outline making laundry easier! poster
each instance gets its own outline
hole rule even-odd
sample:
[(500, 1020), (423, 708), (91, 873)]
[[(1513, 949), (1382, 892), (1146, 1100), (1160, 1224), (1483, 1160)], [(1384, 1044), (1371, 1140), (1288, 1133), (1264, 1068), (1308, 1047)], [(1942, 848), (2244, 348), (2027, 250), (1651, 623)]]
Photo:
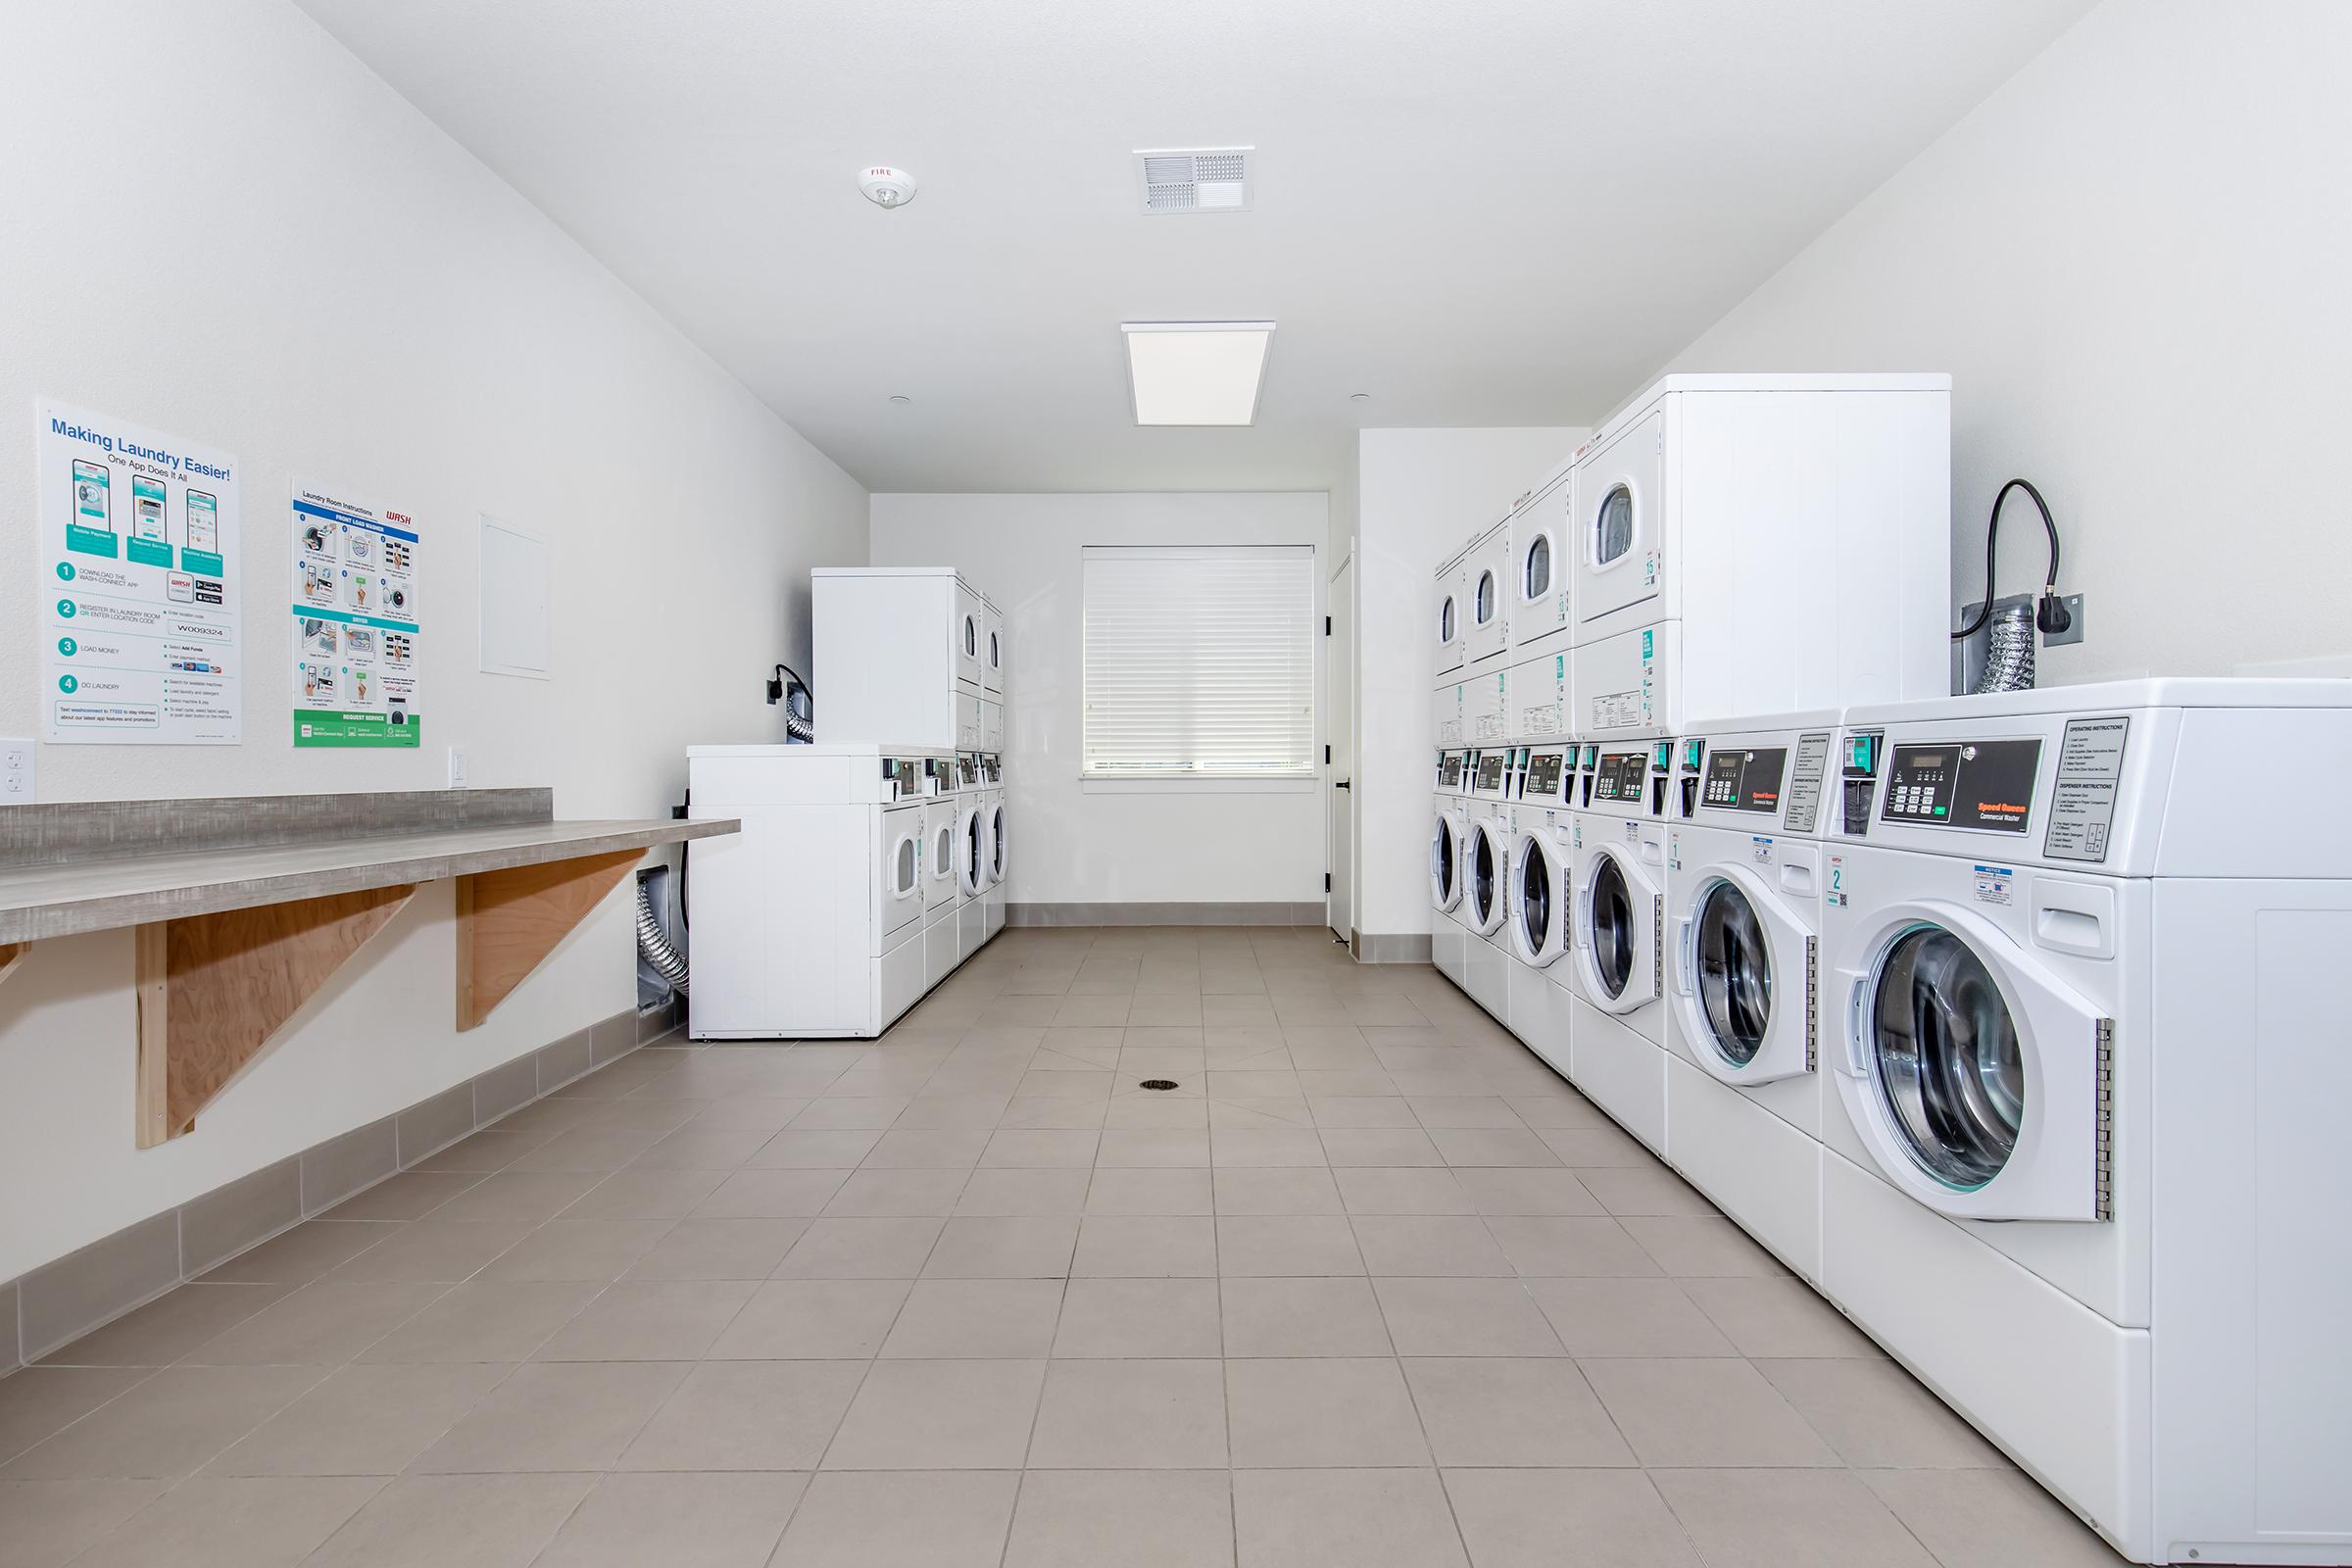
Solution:
[(416, 598), (419, 539), (411, 514), (361, 499), (351, 492), (295, 481), (292, 493), (292, 743), (299, 748), (329, 747), (415, 748), (420, 745), (418, 699), (419, 638)]
[(42, 630), (42, 734), (51, 743), (236, 744), (241, 737), (238, 574), (241, 567), (237, 461), (226, 453), (90, 412), (45, 401), (35, 406), (39, 491), (34, 580)]

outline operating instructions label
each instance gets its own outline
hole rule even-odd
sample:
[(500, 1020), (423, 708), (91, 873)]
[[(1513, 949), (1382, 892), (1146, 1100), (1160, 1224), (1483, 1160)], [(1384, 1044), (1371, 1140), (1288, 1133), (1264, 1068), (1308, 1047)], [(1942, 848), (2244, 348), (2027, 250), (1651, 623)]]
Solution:
[(416, 748), (420, 745), (418, 578), (420, 540), (413, 515), (344, 490), (296, 480), (291, 499), (292, 742), (298, 748)]
[(2066, 726), (2057, 764), (2050, 820), (2045, 831), (2044, 854), (2051, 858), (2098, 863), (2106, 858), (2126, 747), (2129, 719), (2122, 715), (2072, 719)]
[(42, 737), (50, 743), (233, 745), (241, 739), (238, 462), (224, 452), (102, 415), (44, 400), (36, 406), (37, 496), (33, 582), (40, 612)]

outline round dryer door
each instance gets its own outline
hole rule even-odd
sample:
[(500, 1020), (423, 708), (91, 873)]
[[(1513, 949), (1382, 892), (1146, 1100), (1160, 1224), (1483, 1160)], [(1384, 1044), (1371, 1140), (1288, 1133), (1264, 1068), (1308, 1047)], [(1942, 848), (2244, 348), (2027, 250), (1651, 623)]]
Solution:
[(1570, 909), (1565, 865), (1557, 849), (1541, 834), (1529, 833), (1520, 838), (1512, 879), (1512, 930), (1515, 949), (1523, 961), (1539, 967), (1550, 964), (1561, 955)]
[(1964, 938), (1940, 926), (1922, 924), (1897, 937), (1881, 963), (1869, 1014), (1874, 1080), (1903, 1151), (1927, 1175), (1959, 1192), (1981, 1190), (2006, 1167), (2017, 1148), (2027, 1109), (2026, 1072), (2017, 1025), (1992, 974)]
[(1430, 878), (1433, 906), (1442, 911), (1453, 910), (1461, 902), (1461, 886), (1459, 876), (1461, 847), (1456, 840), (1453, 817), (1441, 810), (1435, 816), (1430, 849)]

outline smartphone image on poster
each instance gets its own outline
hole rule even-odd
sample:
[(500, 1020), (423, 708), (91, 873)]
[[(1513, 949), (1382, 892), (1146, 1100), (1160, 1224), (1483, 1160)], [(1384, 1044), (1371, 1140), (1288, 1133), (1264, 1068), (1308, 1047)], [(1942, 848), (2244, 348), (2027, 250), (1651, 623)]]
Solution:
[(74, 497), (74, 521), (78, 526), (112, 533), (111, 509), (111, 477), (106, 465), (76, 460), (72, 464)]
[(133, 538), (165, 543), (167, 535), (166, 512), (167, 490), (163, 481), (142, 475), (133, 475), (134, 515), (133, 520)]
[(185, 548), (208, 553), (218, 553), (218, 499), (211, 494), (190, 488), (184, 494), (184, 507), (186, 529)]

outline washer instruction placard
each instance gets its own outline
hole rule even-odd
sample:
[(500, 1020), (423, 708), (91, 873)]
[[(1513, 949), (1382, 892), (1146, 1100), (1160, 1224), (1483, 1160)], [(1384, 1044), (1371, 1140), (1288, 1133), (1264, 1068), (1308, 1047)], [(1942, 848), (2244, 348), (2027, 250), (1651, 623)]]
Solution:
[(241, 564), (237, 461), (226, 453), (90, 412), (44, 400), (35, 407), (38, 484), (34, 583), (42, 630), (42, 735), (50, 743), (230, 745), (241, 739), (238, 574)]
[(413, 515), (341, 490), (295, 481), (292, 494), (292, 739), (297, 748), (417, 748), (421, 741), (418, 684), (420, 631), (417, 611), (419, 538)]

